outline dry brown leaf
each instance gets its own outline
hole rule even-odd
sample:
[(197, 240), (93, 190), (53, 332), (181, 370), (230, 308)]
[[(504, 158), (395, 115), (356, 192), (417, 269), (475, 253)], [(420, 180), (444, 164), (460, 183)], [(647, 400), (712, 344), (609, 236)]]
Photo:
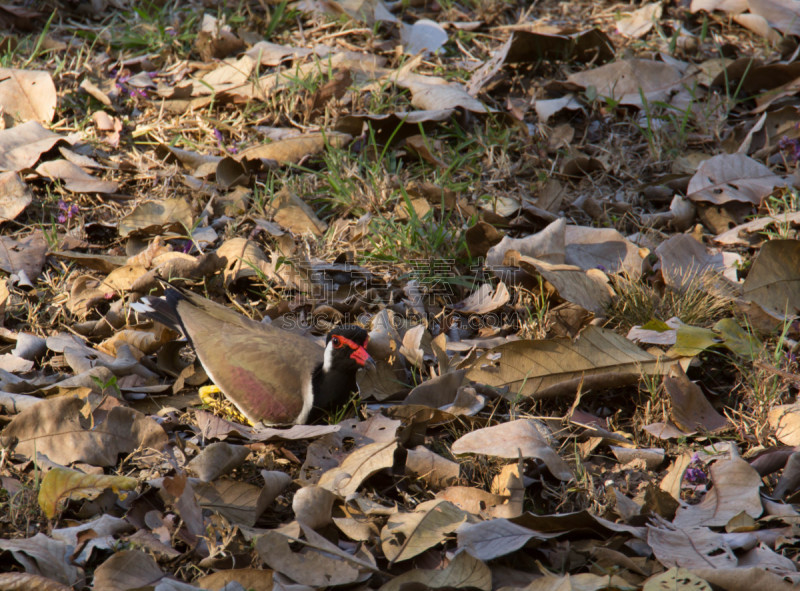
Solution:
[(4, 173), (0, 173), (0, 223), (15, 219), (31, 203), (32, 195), (30, 188), (20, 177), (16, 172), (10, 171)]
[(36, 280), (40, 274), (44, 265), (48, 248), (43, 233), (38, 230), (27, 236), (16, 240), (8, 236), (0, 236), (0, 269), (8, 273), (17, 275), (23, 285), (32, 285), (32, 281)]
[(380, 470), (392, 467), (394, 463), (394, 455), (398, 445), (396, 441), (372, 443), (356, 449), (340, 465), (322, 474), (317, 485), (329, 490), (338, 496), (345, 497), (355, 492), (362, 483), (370, 476)]
[(104, 562), (98, 566), (94, 573), (94, 588), (110, 591), (127, 591), (149, 586), (154, 586), (166, 577), (155, 560), (147, 553), (137, 550), (123, 550), (115, 553)]
[(567, 77), (567, 81), (585, 88), (593, 85), (599, 95), (623, 104), (643, 107), (643, 98), (650, 104), (658, 101), (669, 102), (670, 95), (683, 82), (681, 73), (671, 65), (663, 62), (638, 58), (617, 61), (594, 69), (575, 72)]
[(64, 465), (79, 461), (98, 466), (116, 465), (118, 453), (129, 453), (140, 448), (153, 448), (159, 450), (167, 443), (167, 436), (162, 427), (152, 420), (129, 408), (115, 406), (106, 414), (86, 417), (83, 413), (84, 402), (78, 398), (63, 397), (46, 399), (17, 415), (5, 428), (0, 436), (4, 446), (13, 446), (16, 452), (32, 458), (37, 453), (43, 454), (56, 463)]
[(768, 421), (770, 425), (775, 431), (775, 436), (781, 443), (791, 446), (800, 446), (800, 404), (796, 403), (794, 404), (778, 405), (769, 410)]
[(135, 478), (97, 474), (87, 474), (74, 470), (56, 467), (48, 471), (41, 483), (38, 498), (39, 504), (46, 516), (51, 520), (55, 515), (60, 501), (70, 499), (96, 498), (106, 489), (110, 489), (115, 493), (124, 490), (132, 490), (139, 484)]
[(202, 482), (210, 482), (215, 479), (226, 474), (244, 462), (251, 452), (247, 447), (221, 442), (214, 442), (207, 446), (187, 464), (187, 468), (191, 470)]
[(11, 552), (15, 560), (24, 566), (26, 571), (30, 574), (46, 578), (68, 586), (73, 589), (83, 587), (85, 582), (83, 571), (72, 562), (71, 556), (75, 548), (65, 542), (53, 539), (42, 533), (38, 533), (34, 536), (29, 538), (12, 540), (6, 539), (0, 539), (0, 550)]
[(489, 350), (477, 360), (467, 374), (468, 379), (499, 388), (508, 387), (508, 397), (525, 396), (542, 397), (573, 394), (582, 382), (585, 388), (609, 387), (637, 381), (643, 373), (650, 375), (663, 375), (669, 370), (669, 364), (640, 349), (634, 344), (610, 330), (588, 326), (575, 341), (569, 339), (533, 340), (520, 340), (504, 344)]
[(422, 445), (408, 451), (406, 462), (406, 473), (421, 480), (432, 490), (440, 489), (453, 484), (459, 479), (460, 469), (459, 464), (436, 454)]
[(769, 313), (779, 318), (789, 315), (800, 315), (800, 240), (770, 240), (762, 246), (743, 285), (744, 297), (756, 303)]
[(713, 488), (707, 493), (699, 504), (680, 507), (672, 524), (680, 528), (725, 526), (731, 519), (743, 511), (754, 518), (758, 518), (763, 512), (759, 489), (762, 483), (759, 474), (745, 461), (739, 458), (734, 458), (727, 460), (718, 460), (710, 466), (709, 470)]
[(475, 430), (464, 435), (454, 442), (451, 449), (452, 453), (458, 455), (472, 453), (512, 459), (520, 458), (536, 458), (542, 460), (554, 476), (562, 480), (569, 480), (574, 478), (569, 467), (550, 446), (536, 425), (536, 420), (522, 419), (493, 426)]
[(276, 209), (274, 216), (275, 221), (292, 232), (300, 235), (309, 233), (319, 237), (327, 230), (327, 224), (318, 218), (314, 210), (294, 192), (285, 187), (275, 197), (272, 204)]
[(208, 589), (212, 591), (218, 591), (224, 588), (228, 583), (235, 582), (240, 584), (245, 589), (249, 591), (278, 591), (273, 582), (273, 572), (267, 569), (245, 568), (236, 569), (220, 570), (198, 578), (193, 582), (204, 589)]
[(624, 17), (617, 21), (616, 26), (619, 33), (628, 37), (639, 38), (647, 34), (661, 17), (663, 9), (661, 2), (652, 2), (643, 5), (639, 8), (635, 10), (629, 15)]
[(664, 378), (664, 386), (672, 401), (671, 412), (671, 419), (679, 428), (686, 432), (700, 431), (712, 433), (726, 430), (732, 427), (729, 421), (715, 410), (706, 398), (700, 386), (690, 381), (680, 365), (675, 365), (671, 370), (670, 375)]
[(258, 159), (272, 160), (282, 164), (295, 164), (306, 157), (318, 153), (329, 145), (335, 148), (341, 148), (348, 144), (352, 139), (351, 135), (334, 131), (310, 133), (248, 148), (240, 152), (237, 156), (237, 160)]
[(721, 569), (732, 569), (737, 565), (738, 560), (723, 535), (715, 533), (705, 527), (688, 527), (684, 529), (678, 528), (666, 523), (660, 527), (648, 526), (647, 543), (652, 549), (659, 562), (668, 567), (681, 567), (690, 569), (711, 567)]
[(60, 141), (69, 141), (66, 137), (58, 135), (46, 129), (39, 122), (31, 121), (9, 129), (0, 130), (0, 171), (18, 171), (32, 167), (39, 159), (41, 154), (49, 150)]
[(74, 588), (69, 586), (39, 575), (15, 572), (0, 574), (0, 589), (7, 591), (69, 591)]
[(105, 181), (97, 178), (87, 173), (80, 167), (64, 159), (60, 159), (43, 162), (36, 168), (36, 172), (43, 177), (53, 180), (62, 180), (66, 189), (73, 192), (82, 193), (113, 193), (117, 191), (118, 185), (112, 181)]
[(350, 584), (366, 580), (371, 576), (371, 572), (353, 563), (325, 553), (310, 547), (304, 547), (300, 552), (293, 552), (289, 545), (293, 540), (275, 531), (269, 531), (255, 539), (255, 550), (263, 561), (273, 569), (289, 577), (297, 583), (314, 587), (325, 587)]
[(720, 154), (702, 162), (690, 181), (686, 197), (693, 201), (707, 202), (719, 205), (733, 201), (738, 202), (751, 203), (757, 206), (778, 187), (786, 186), (786, 181), (764, 165), (743, 154)]
[(407, 560), (444, 541), (448, 535), (455, 531), (467, 518), (468, 515), (449, 502), (440, 500), (434, 500), (420, 503), (412, 513), (397, 513), (389, 517), (385, 526), (381, 532), (381, 547), (386, 558), (391, 562)]
[(191, 208), (187, 202), (180, 198), (172, 198), (145, 202), (137, 206), (131, 213), (120, 220), (118, 229), (120, 237), (125, 237), (129, 235), (152, 234), (158, 234), (168, 229), (183, 234), (187, 233), (192, 226), (192, 215)]
[(54, 117), (57, 104), (57, 92), (50, 73), (42, 70), (25, 70), (5, 68), (0, 68), (0, 102), (3, 106), (3, 110), (6, 117), (13, 117), (16, 123), (22, 123), (30, 121), (37, 121), (43, 123), (49, 123)]
[(330, 491), (322, 487), (316, 486), (307, 486), (299, 489), (295, 494), (292, 500), (292, 509), (296, 519), (313, 529), (319, 529), (330, 523), (332, 519), (332, 510), (333, 504), (337, 499), (336, 495)]
[(465, 523), (459, 527), (457, 531), (458, 547), (465, 549), (475, 557), (486, 561), (509, 554), (523, 547), (532, 539), (545, 540), (561, 535), (557, 532), (540, 532), (518, 524), (503, 518), (498, 518), (476, 523)]
[(483, 562), (475, 558), (465, 551), (461, 551), (449, 562), (445, 568), (437, 570), (415, 568), (397, 576), (382, 586), (378, 591), (401, 591), (405, 589), (411, 589), (415, 583), (422, 585), (426, 589), (438, 589), (442, 588), (453, 589), (464, 588), (491, 591), (492, 587), (492, 576), (489, 567)]

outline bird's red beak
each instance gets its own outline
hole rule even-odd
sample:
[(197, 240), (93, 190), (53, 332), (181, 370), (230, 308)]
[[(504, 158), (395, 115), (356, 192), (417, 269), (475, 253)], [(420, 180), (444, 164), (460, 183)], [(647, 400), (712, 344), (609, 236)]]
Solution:
[(350, 356), (350, 358), (356, 361), (360, 366), (365, 367), (374, 367), (375, 363), (373, 359), (362, 345), (357, 347)]
[(363, 346), (359, 345), (351, 340), (346, 338), (340, 337), (344, 344), (350, 347), (353, 351), (349, 357), (362, 367), (375, 368), (375, 361), (369, 354), (366, 349), (369, 339), (365, 342)]

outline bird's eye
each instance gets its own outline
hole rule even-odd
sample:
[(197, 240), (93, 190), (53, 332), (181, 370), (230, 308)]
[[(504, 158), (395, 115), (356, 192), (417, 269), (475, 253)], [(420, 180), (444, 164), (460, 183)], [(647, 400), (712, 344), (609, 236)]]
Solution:
[(337, 336), (333, 336), (331, 340), (335, 348), (340, 348), (342, 347), (342, 343), (341, 339)]

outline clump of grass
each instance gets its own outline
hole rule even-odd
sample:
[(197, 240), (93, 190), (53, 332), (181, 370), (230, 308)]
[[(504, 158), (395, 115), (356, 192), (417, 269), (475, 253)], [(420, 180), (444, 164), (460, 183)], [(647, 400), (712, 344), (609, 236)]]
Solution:
[(608, 309), (608, 319), (611, 324), (627, 330), (636, 325), (642, 325), (653, 319), (665, 321), (673, 317), (679, 318), (683, 323), (694, 326), (708, 327), (731, 310), (732, 295), (721, 288), (717, 276), (712, 273), (693, 273), (680, 289), (664, 285), (655, 285), (641, 279), (623, 275), (616, 276), (612, 280), (617, 296)]

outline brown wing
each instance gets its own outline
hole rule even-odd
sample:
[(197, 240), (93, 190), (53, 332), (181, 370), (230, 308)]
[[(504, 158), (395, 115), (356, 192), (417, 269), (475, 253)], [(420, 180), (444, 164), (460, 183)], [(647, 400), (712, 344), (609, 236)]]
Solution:
[(255, 322), (221, 305), (201, 297), (187, 295), (187, 299), (178, 303), (176, 310), (194, 346), (200, 361), (213, 381), (250, 421), (272, 424), (292, 424), (303, 409), (304, 394), (309, 393), (312, 372), (322, 361), (323, 349), (312, 341), (277, 328)]

